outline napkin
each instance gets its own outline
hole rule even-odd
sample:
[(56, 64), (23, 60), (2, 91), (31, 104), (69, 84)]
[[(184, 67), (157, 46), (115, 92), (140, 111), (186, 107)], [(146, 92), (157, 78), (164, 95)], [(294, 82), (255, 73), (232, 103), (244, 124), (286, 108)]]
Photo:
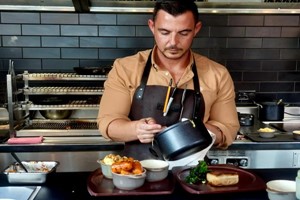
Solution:
[(174, 161), (168, 161), (169, 165), (169, 169), (170, 171), (173, 167), (180, 166), (193, 166), (197, 165), (199, 160), (204, 160), (204, 159), (207, 154), (209, 150), (215, 142), (216, 138), (215, 134), (211, 132), (208, 129), (208, 131), (212, 138), (212, 142), (209, 146), (204, 149), (200, 151), (185, 157)]
[(41, 143), (43, 141), (43, 137), (41, 136), (37, 137), (28, 137), (16, 138), (12, 138), (8, 139), (7, 143), (10, 144), (34, 144)]

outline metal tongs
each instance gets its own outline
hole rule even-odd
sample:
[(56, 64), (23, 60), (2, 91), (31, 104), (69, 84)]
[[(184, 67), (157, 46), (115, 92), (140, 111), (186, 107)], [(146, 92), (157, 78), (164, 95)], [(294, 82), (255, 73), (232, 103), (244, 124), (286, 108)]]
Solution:
[(180, 122), (182, 119), (182, 118), (184, 107), (184, 102), (186, 94), (187, 88), (187, 83), (186, 85), (181, 98), (181, 110), (179, 120)]
[(25, 172), (29, 172), (28, 171), (21, 161), (18, 157), (14, 152), (11, 152), (11, 154), (17, 162), (25, 171)]

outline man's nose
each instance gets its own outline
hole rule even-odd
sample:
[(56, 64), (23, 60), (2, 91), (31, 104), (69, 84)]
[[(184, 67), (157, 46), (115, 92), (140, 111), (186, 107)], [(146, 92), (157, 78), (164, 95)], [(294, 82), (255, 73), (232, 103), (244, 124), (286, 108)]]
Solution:
[(171, 45), (176, 45), (178, 42), (178, 38), (177, 34), (172, 34), (170, 40)]

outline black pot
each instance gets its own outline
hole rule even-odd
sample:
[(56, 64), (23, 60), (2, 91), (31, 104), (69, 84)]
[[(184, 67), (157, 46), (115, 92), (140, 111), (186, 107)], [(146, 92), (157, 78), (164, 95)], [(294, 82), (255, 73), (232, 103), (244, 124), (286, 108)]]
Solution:
[(263, 102), (258, 104), (259, 114), (259, 119), (262, 121), (282, 121), (284, 117), (284, 109), (285, 105), (283, 103), (273, 102)]
[(159, 150), (158, 154), (162, 156), (166, 160), (176, 160), (187, 156), (193, 153), (195, 153), (204, 149), (210, 145), (212, 141), (212, 138), (204, 125), (201, 121), (197, 122), (190, 120), (179, 122), (167, 128), (155, 136), (153, 145)]

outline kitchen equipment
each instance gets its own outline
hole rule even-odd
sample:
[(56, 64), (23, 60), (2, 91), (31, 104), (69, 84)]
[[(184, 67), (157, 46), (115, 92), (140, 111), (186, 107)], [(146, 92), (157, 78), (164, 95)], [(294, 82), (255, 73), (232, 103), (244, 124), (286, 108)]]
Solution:
[(147, 170), (146, 175), (146, 181), (151, 182), (161, 181), (161, 180), (165, 179), (168, 175), (169, 165), (167, 161), (152, 159), (146, 159), (148, 160), (144, 160), (140, 161), (141, 165)]
[[(7, 76), (7, 86), (13, 86), (17, 76), (19, 88), (7, 87), (8, 99), (8, 104), (10, 131), (11, 135), (19, 137), (36, 136), (90, 136), (95, 135), (99, 136), (99, 132), (96, 123), (99, 106), (99, 101), (103, 91), (102, 83), (106, 80), (106, 75), (82, 75), (74, 73), (30, 73), (25, 70), (23, 74), (19, 74), (15, 77), (10, 75)], [(27, 114), (19, 120), (13, 120), (14, 105), (17, 107), (20, 114)], [(16, 92), (25, 100), (16, 102), (13, 97)]]
[(190, 120), (186, 120), (177, 123), (165, 129), (161, 132), (156, 135), (153, 142), (154, 149), (158, 150), (157, 154), (162, 156), (166, 160), (176, 160), (184, 157), (196, 152), (200, 151), (204, 149), (211, 144), (212, 138), (204, 125), (202, 121), (198, 120), (196, 121)]
[(236, 185), (232, 186), (226, 186), (222, 187), (216, 186), (217, 187), (212, 186), (207, 183), (200, 182), (196, 184), (190, 184), (186, 182), (186, 178), (190, 173), (191, 168), (195, 166), (189, 166), (175, 167), (171, 170), (176, 179), (183, 188), (186, 191), (192, 194), (203, 194), (228, 193), (242, 192), (251, 191), (255, 191), (264, 190), (266, 187), (264, 180), (255, 174), (251, 173), (251, 172), (241, 168), (230, 165), (212, 165), (208, 166), (208, 170), (213, 171), (223, 171), (235, 173), (239, 174), (239, 181)]
[(286, 123), (277, 122), (279, 123), (273, 122), (268, 124), (270, 125), (270, 126), (275, 128), (279, 130), (279, 131), (286, 132), (293, 132), (295, 130), (300, 130), (300, 123), (298, 122), (284, 122)]
[(40, 110), (41, 115), (47, 119), (65, 119), (70, 117), (73, 111), (71, 110)]
[(300, 140), (300, 130), (297, 130), (293, 131), (293, 138), (296, 140)]
[(118, 188), (122, 190), (132, 190), (136, 189), (140, 187), (145, 183), (146, 175), (146, 171), (145, 168), (142, 174), (135, 175), (131, 174), (127, 175), (123, 174), (119, 174), (112, 172), (112, 174), (113, 184)]
[(272, 180), (266, 183), (267, 187), (266, 191), (267, 191), (269, 199), (272, 200), (296, 200), (296, 183), (295, 181), (287, 180)]
[(147, 195), (152, 195), (154, 199), (155, 199), (153, 195), (161, 195), (170, 194), (174, 191), (175, 185), (175, 178), (170, 174), (169, 173), (168, 177), (160, 181), (156, 182), (151, 182), (145, 181), (145, 183), (140, 187), (136, 189), (127, 191), (121, 190), (115, 187), (112, 180), (104, 178), (104, 177), (100, 169), (101, 168), (98, 168), (89, 175), (87, 182), (87, 189), (90, 195), (93, 196), (111, 196), (109, 197), (116, 196), (123, 196), (120, 198), (129, 198), (125, 196), (139, 196), (141, 197)]
[(272, 102), (267, 102), (255, 103), (258, 105), (259, 115), (259, 119), (262, 121), (282, 121), (284, 117), (284, 107), (285, 107), (284, 103), (276, 101)]
[(69, 101), (69, 99), (57, 96), (50, 96), (46, 97), (38, 96), (37, 98), (33, 98), (32, 102), (35, 104), (40, 105), (60, 105), (67, 104)]
[(82, 75), (107, 75), (112, 68), (110, 67), (75, 67), (73, 68), (76, 73)]
[(239, 113), (238, 111), (238, 116), (240, 125), (243, 126), (252, 126), (254, 123), (254, 116), (253, 114), (243, 113)]
[(25, 165), (28, 170), (28, 173), (24, 173), (24, 171), (18, 168), (15, 168), (16, 164), (14, 163), (9, 166), (4, 170), (4, 174), (6, 174), (8, 179), (8, 182), (12, 184), (33, 184), (42, 183), (46, 182), (47, 177), (49, 173), (51, 173), (55, 171), (59, 163), (55, 161), (22, 161), (23, 165)]
[(17, 162), (24, 170), (26, 172), (28, 172), (27, 168), (23, 165), (21, 161), (18, 157), (14, 152), (11, 152), (11, 154)]
[(112, 176), (111, 165), (105, 164), (102, 159), (100, 159), (96, 161), (100, 164), (101, 167), (101, 170), (104, 176), (105, 177), (109, 179), (112, 179)]

